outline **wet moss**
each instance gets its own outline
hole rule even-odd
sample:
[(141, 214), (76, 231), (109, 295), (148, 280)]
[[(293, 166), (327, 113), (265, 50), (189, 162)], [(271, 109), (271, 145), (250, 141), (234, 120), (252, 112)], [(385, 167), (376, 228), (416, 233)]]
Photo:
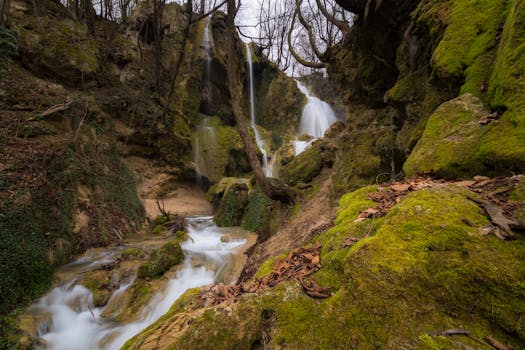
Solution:
[(137, 277), (142, 279), (151, 278), (157, 278), (161, 276), (172, 267), (181, 263), (184, 258), (184, 254), (180, 245), (176, 240), (165, 244), (160, 248), (152, 253), (148, 262), (145, 263), (140, 266), (137, 273)]
[(228, 189), (221, 200), (214, 217), (214, 222), (219, 226), (225, 227), (234, 226), (241, 226), (245, 210), (248, 204), (248, 190), (246, 184), (233, 183)]
[(273, 202), (263, 192), (257, 189), (250, 193), (248, 198), (248, 202), (242, 224), (243, 228), (250, 231), (257, 231), (263, 222), (265, 211), (270, 203)]
[(131, 247), (124, 249), (121, 254), (121, 258), (125, 260), (126, 259), (132, 259), (140, 256), (144, 254), (144, 253), (143, 249), (135, 247)]
[[(366, 200), (366, 192), (376, 190), (373, 186), (350, 194), (342, 199), (335, 230), (329, 230), (316, 239), (324, 245), (321, 260), (322, 267), (313, 277), (322, 285), (332, 284), (333, 295), (329, 299), (317, 300), (307, 297), (296, 282), (289, 282), (266, 293), (263, 297), (263, 308), (274, 315), (275, 320), (271, 329), (271, 345), (290, 348), (381, 348), (388, 344), (422, 349), (447, 348), (448, 340), (438, 337), (429, 337), (427, 333), (460, 327), (467, 329), (478, 339), (491, 335), (510, 344), (522, 344), (525, 340), (523, 329), (523, 317), (525, 310), (522, 285), (525, 269), (508, 262), (521, 260), (525, 253), (525, 246), (522, 240), (502, 242), (493, 237), (482, 237), (476, 228), (487, 223), (487, 219), (475, 203), (466, 198), (474, 194), (453, 186), (442, 186), (410, 194), (394, 207), (386, 217), (377, 220), (373, 231), (349, 248), (343, 248), (337, 240), (348, 235), (357, 236), (368, 231), (353, 221), (360, 211), (372, 204)], [(468, 346), (477, 345), (472, 339), (462, 338), (453, 343)], [(464, 223), (469, 221), (474, 227)]]
[(458, 78), (462, 80), (465, 68), (471, 66), (475, 60), (497, 44), (496, 39), (499, 27), (504, 17), (506, 1), (500, 0), (463, 0), (451, 2), (450, 21), (444, 34), (443, 38), (434, 52), (432, 60), (434, 71), (443, 78)]

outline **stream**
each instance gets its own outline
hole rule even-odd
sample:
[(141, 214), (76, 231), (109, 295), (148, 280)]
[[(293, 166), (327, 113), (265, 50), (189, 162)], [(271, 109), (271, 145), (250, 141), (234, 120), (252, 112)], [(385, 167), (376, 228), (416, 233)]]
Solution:
[[(159, 289), (135, 320), (124, 324), (102, 316), (105, 309), (132, 285), (135, 277), (131, 276), (126, 280), (121, 281), (120, 286), (112, 294), (106, 306), (97, 308), (93, 307), (93, 296), (89, 289), (76, 282), (81, 274), (114, 261), (125, 247), (123, 246), (97, 250), (89, 255), (80, 258), (58, 270), (55, 276), (61, 283), (30, 307), (26, 312), (37, 325), (42, 349), (59, 350), (118, 349), (129, 339), (153, 323), (161, 316), (166, 313), (174, 302), (188, 289), (218, 282), (235, 283), (243, 264), (244, 252), (255, 240), (255, 234), (236, 228), (219, 228), (213, 224), (213, 217), (210, 216), (187, 218), (190, 239), (181, 244), (185, 254), (185, 260), (178, 269)], [(132, 245), (143, 244), (159, 244), (154, 242), (145, 241)]]

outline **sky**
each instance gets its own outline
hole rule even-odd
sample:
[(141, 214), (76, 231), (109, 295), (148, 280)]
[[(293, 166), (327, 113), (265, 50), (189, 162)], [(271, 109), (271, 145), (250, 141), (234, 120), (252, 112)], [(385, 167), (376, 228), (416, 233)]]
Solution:
[[(253, 27), (242, 27), (241, 29), (243, 33), (249, 35), (256, 36), (257, 30), (255, 27), (258, 21), (258, 17), (259, 7), (258, 0), (241, 0), (241, 8), (238, 15), (237, 20), (237, 25), (246, 26), (255, 26)], [(245, 41), (251, 41), (247, 38), (243, 37), (242, 40)]]

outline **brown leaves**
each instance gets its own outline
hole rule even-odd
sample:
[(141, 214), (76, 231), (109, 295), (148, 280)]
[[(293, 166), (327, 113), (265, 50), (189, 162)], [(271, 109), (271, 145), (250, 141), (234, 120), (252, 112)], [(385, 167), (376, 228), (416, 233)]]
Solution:
[(525, 224), (511, 218), (512, 212), (516, 207), (516, 203), (509, 200), (508, 193), (512, 190), (516, 188), (520, 180), (520, 176), (491, 178), (483, 176), (476, 176), (471, 180), (465, 180), (453, 182), (446, 182), (442, 180), (436, 180), (425, 178), (417, 178), (404, 182), (398, 182), (380, 187), (377, 192), (369, 193), (367, 198), (373, 200), (378, 203), (375, 207), (369, 208), (361, 212), (358, 217), (354, 222), (360, 222), (370, 218), (377, 218), (386, 215), (393, 206), (398, 203), (401, 199), (412, 191), (441, 186), (448, 183), (461, 187), (466, 188), (479, 195), (481, 199), (470, 197), (469, 198), (481, 206), (485, 211), (487, 216), (491, 219), (492, 225), (485, 226), (480, 229), (480, 233), (484, 235), (493, 234), (502, 240), (512, 237), (512, 233), (511, 229), (521, 229), (525, 228)]
[(321, 245), (317, 243), (309, 248), (300, 248), (295, 251), (291, 251), (285, 260), (278, 261), (272, 272), (268, 275), (261, 279), (256, 279), (252, 282), (243, 283), (232, 286), (227, 286), (223, 284), (219, 284), (204, 288), (200, 296), (201, 306), (209, 306), (224, 303), (231, 303), (236, 301), (239, 296), (245, 293), (260, 293), (269, 288), (271, 288), (284, 281), (294, 279), (300, 282), (307, 295), (318, 298), (326, 298), (330, 296), (326, 292), (331, 288), (319, 286), (314, 279), (308, 280), (305, 278), (320, 269), (320, 257)]

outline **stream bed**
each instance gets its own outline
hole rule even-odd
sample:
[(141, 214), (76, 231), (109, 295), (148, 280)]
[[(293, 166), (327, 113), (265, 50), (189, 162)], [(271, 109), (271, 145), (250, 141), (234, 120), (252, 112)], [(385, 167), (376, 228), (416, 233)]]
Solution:
[(172, 304), (188, 289), (219, 282), (228, 284), (235, 283), (244, 263), (244, 253), (248, 247), (255, 243), (256, 234), (237, 228), (219, 228), (213, 224), (213, 216), (187, 218), (189, 239), (180, 245), (185, 253), (185, 261), (173, 272), (163, 277), (161, 286), (135, 319), (127, 323), (118, 322), (110, 317), (105, 317), (105, 309), (118, 303), (119, 298), (134, 282), (136, 276), (131, 276), (119, 282), (119, 287), (114, 290), (107, 304), (102, 307), (93, 307), (93, 295), (89, 289), (78, 283), (79, 275), (114, 261), (127, 246), (158, 245), (166, 242), (166, 240), (132, 242), (126, 245), (104, 249), (95, 249), (90, 253), (57, 270), (55, 277), (59, 282), (49, 293), (34, 303), (23, 316), (27, 320), (35, 326), (34, 336), (39, 338), (37, 348), (55, 350), (69, 350), (118, 349), (129, 339), (153, 323), (161, 316), (168, 311)]

